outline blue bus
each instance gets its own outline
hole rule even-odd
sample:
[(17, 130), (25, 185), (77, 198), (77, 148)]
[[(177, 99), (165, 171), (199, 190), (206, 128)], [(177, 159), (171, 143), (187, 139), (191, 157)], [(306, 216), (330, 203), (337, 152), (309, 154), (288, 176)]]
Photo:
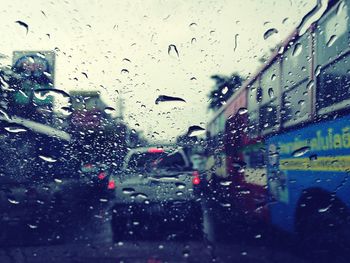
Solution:
[(246, 214), (258, 217), (285, 231), (305, 237), (311, 237), (312, 232), (338, 231), (345, 234), (350, 228), (343, 229), (350, 217), (350, 57), (349, 24), (350, 1), (329, 1), (328, 6), (322, 16), (303, 33), (297, 28), (279, 48), (271, 58), (251, 79), (246, 82), (216, 114), (207, 127), (209, 141), (221, 140), (223, 146), (212, 151), (209, 162), (216, 169), (211, 169), (210, 179), (216, 176), (218, 180), (232, 181), (228, 185), (217, 190), (218, 194), (223, 191), (229, 193), (233, 206), (242, 210)]

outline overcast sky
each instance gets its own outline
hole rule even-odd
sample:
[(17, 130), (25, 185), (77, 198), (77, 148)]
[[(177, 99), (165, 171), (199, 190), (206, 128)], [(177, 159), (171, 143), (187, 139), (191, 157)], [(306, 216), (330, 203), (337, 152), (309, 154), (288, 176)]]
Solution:
[[(0, 53), (8, 55), (10, 59), (1, 59), (0, 64), (6, 65), (11, 63), (12, 51), (17, 50), (56, 50), (55, 87), (64, 90), (99, 90), (107, 103), (113, 107), (117, 107), (117, 101), (121, 96), (124, 102), (124, 115), (127, 122), (138, 130), (144, 130), (147, 138), (164, 141), (173, 139), (178, 135), (187, 131), (188, 126), (195, 125), (204, 126), (212, 114), (207, 111), (208, 100), (207, 96), (214, 83), (209, 78), (214, 74), (229, 74), (236, 72), (246, 76), (255, 72), (260, 63), (259, 58), (280, 41), (286, 38), (299, 23), (303, 16), (316, 5), (317, 0), (270, 0), (172, 1), (156, 0), (152, 1), (80, 0), (73, 1), (39, 0), (24, 1), (20, 0), (2, 1), (0, 29), (1, 35)], [(154, 103), (159, 94), (185, 98), (186, 103), (166, 103), (158, 105)], [(278, 29), (278, 33), (264, 40), (263, 35), (270, 28)], [(16, 23), (17, 19), (29, 24), (29, 32)], [(168, 48), (171, 44), (176, 45), (179, 56), (172, 52), (168, 53)], [(81, 73), (87, 73), (88, 79)], [(121, 70), (126, 68), (129, 73)]]

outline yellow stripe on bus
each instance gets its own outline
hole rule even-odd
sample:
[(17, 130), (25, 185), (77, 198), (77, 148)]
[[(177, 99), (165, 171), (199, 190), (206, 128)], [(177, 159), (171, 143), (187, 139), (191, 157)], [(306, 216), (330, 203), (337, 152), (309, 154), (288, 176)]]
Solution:
[(316, 159), (311, 160), (308, 158), (290, 158), (280, 159), (280, 164), (279, 166), (281, 170), (299, 170), (322, 171), (334, 171), (339, 172), (350, 171), (350, 156), (334, 156), (330, 157), (319, 157)]

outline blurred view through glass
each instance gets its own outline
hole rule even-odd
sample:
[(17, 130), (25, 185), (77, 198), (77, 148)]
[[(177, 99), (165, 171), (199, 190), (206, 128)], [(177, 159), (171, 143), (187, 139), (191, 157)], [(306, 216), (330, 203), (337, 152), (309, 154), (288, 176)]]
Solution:
[(348, 262), (350, 255), (350, 57), (349, 0), (283, 0), (147, 1), (79, 0), (73, 1), (3, 0), (1, 9), (0, 82), (0, 262), (22, 263), (35, 262), (148, 262)]

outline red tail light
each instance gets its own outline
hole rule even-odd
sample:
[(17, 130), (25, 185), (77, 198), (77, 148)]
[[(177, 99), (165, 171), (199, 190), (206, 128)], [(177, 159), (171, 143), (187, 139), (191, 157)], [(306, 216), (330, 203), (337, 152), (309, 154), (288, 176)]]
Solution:
[(108, 187), (107, 188), (111, 190), (115, 189), (115, 181), (114, 180), (110, 180), (108, 184)]
[(192, 182), (194, 185), (198, 185), (200, 183), (200, 179), (199, 176), (195, 176), (194, 178), (193, 176)]
[(150, 153), (164, 153), (165, 152), (164, 149), (158, 148), (149, 148), (148, 151)]
[(105, 172), (100, 172), (98, 175), (98, 179), (103, 180), (106, 176)]

